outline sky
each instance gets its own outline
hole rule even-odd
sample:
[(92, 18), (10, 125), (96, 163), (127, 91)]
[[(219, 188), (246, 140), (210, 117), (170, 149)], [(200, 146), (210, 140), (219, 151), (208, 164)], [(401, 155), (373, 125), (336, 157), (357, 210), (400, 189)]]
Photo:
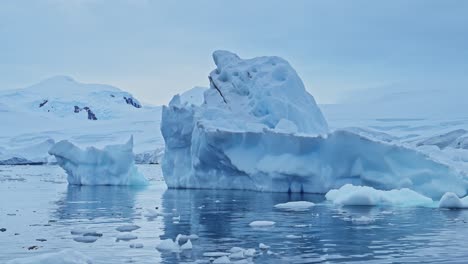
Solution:
[(437, 84), (441, 89), (468, 90), (468, 1), (397, 0), (387, 1), (362, 0), (350, 1), (323, 0), (261, 1), (208, 1), (94, 0), (1, 0), (0, 5), (0, 90), (25, 87), (55, 75), (68, 75), (81, 82), (110, 84), (130, 92), (142, 101), (153, 104), (166, 104), (173, 95), (197, 86), (208, 86), (208, 73), (215, 67), (211, 55), (214, 50), (223, 49), (235, 52), (242, 58), (269, 55), (280, 56), (289, 61), (302, 78), (308, 91), (322, 104), (340, 102), (353, 92), (371, 89), (391, 89), (399, 86), (424, 90), (429, 85)]

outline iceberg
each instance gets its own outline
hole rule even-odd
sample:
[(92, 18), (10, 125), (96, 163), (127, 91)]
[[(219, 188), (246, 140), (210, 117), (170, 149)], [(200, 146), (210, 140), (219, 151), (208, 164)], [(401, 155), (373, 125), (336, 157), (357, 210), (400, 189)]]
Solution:
[(460, 196), (465, 196), (468, 189), (467, 176), (448, 165), (409, 147), (370, 138), (351, 131), (342, 130), (330, 131), (327, 122), (312, 96), (306, 90), (300, 78), (286, 60), (276, 57), (261, 57), (245, 60), (228, 51), (214, 51), (213, 58), (217, 68), (209, 74), (210, 88), (204, 91), (204, 101), (197, 104), (185, 102), (179, 95), (174, 96), (169, 105), (163, 107), (161, 129), (165, 142), (165, 154), (162, 161), (163, 174), (168, 188), (233, 189), (278, 192), (293, 192), (326, 193), (332, 189), (338, 189), (346, 184), (368, 186), (382, 190), (408, 188), (428, 197), (438, 199), (446, 192), (453, 192)]
[(66, 171), (68, 183), (72, 185), (146, 185), (147, 181), (142, 174), (139, 173), (134, 163), (133, 144), (133, 137), (131, 137), (127, 143), (119, 145), (108, 145), (101, 150), (93, 147), (89, 147), (83, 150), (68, 141), (64, 140), (57, 143), (49, 150), (49, 154), (55, 156), (58, 164)]

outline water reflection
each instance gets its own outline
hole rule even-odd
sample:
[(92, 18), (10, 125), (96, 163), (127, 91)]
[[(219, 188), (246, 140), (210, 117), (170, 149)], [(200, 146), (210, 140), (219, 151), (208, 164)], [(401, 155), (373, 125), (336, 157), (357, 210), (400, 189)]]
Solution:
[(56, 203), (58, 207), (54, 213), (55, 217), (62, 220), (76, 220), (85, 219), (89, 220), (100, 219), (104, 221), (107, 219), (118, 219), (125, 220), (135, 217), (135, 197), (137, 193), (143, 190), (141, 187), (136, 188), (127, 186), (79, 186), (69, 185), (65, 194), (65, 197), (58, 201)]
[[(200, 238), (195, 242), (193, 251), (188, 255), (162, 254), (165, 263), (174, 263), (174, 261), (203, 259), (203, 253), (210, 251), (225, 251), (235, 246), (258, 249), (259, 242), (271, 246), (272, 255), (262, 252), (255, 260), (256, 263), (364, 262), (384, 262), (390, 259), (397, 263), (405, 263), (414, 259), (433, 261), (444, 256), (439, 254), (440, 243), (444, 246), (444, 251), (467, 257), (468, 251), (461, 250), (450, 238), (455, 232), (459, 236), (468, 234), (466, 226), (460, 218), (468, 216), (466, 212), (423, 208), (348, 207), (337, 207), (323, 202), (323, 196), (304, 194), (292, 195), (237, 191), (187, 190), (168, 190), (163, 194), (162, 209), (165, 214), (163, 220), (165, 228), (163, 238), (174, 238), (179, 234), (197, 234)], [(274, 204), (295, 200), (308, 200), (318, 204), (310, 210), (302, 212), (288, 212), (275, 209)], [(269, 220), (277, 222), (274, 227), (259, 229), (249, 227), (249, 223), (256, 220)], [(427, 248), (432, 246), (439, 245), (433, 251)]]

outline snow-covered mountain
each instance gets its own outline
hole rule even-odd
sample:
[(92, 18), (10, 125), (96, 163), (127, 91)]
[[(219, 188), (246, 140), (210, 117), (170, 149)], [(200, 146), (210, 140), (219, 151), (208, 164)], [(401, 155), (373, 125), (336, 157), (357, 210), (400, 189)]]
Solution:
[(137, 109), (142, 108), (141, 103), (129, 93), (109, 85), (80, 83), (67, 76), (55, 76), (39, 83), (22, 89), (9, 90), (0, 92), (0, 109), (4, 109), (8, 111), (22, 112), (38, 114), (45, 116), (63, 117), (67, 118), (95, 120), (105, 120), (117, 118), (125, 116), (132, 112), (137, 112)]
[(118, 142), (125, 142), (132, 134), (135, 139), (135, 152), (137, 156), (137, 162), (156, 162), (164, 144), (159, 130), (161, 107), (143, 105), (133, 95), (110, 85), (81, 83), (67, 76), (57, 76), (44, 80), (39, 83), (25, 88), (12, 90), (0, 91), (0, 121), (2, 125), (0, 132), (0, 162), (7, 161), (13, 163), (46, 162), (50, 157), (47, 153), (48, 147), (56, 141), (66, 139), (82, 147), (91, 146), (100, 147)]

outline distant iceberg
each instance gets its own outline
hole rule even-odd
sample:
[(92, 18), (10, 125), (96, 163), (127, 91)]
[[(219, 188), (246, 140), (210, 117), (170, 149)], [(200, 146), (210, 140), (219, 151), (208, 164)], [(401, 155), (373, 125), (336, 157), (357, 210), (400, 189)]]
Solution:
[(198, 104), (184, 102), (180, 95), (176, 95), (167, 106), (163, 107), (161, 129), (165, 142), (165, 153), (162, 163), (163, 174), (169, 188), (196, 188), (253, 190), (260, 191), (325, 193), (332, 189), (337, 189), (346, 184), (369, 186), (383, 190), (408, 188), (429, 197), (438, 199), (447, 191), (453, 192), (462, 197), (467, 194), (468, 182), (464, 174), (415, 150), (406, 147), (370, 139), (349, 131), (329, 131), (327, 123), (314, 99), (305, 89), (301, 80), (289, 63), (279, 57), (262, 57), (245, 60), (228, 51), (215, 51), (213, 57), (217, 68), (209, 74), (210, 88), (204, 92), (204, 101)]
[(127, 143), (120, 145), (110, 145), (105, 147), (101, 150), (93, 147), (89, 147), (83, 150), (66, 140), (58, 142), (49, 150), (49, 154), (55, 156), (58, 164), (66, 171), (68, 183), (74, 185), (146, 185), (147, 181), (142, 174), (139, 173), (134, 163), (133, 144), (133, 136)]

